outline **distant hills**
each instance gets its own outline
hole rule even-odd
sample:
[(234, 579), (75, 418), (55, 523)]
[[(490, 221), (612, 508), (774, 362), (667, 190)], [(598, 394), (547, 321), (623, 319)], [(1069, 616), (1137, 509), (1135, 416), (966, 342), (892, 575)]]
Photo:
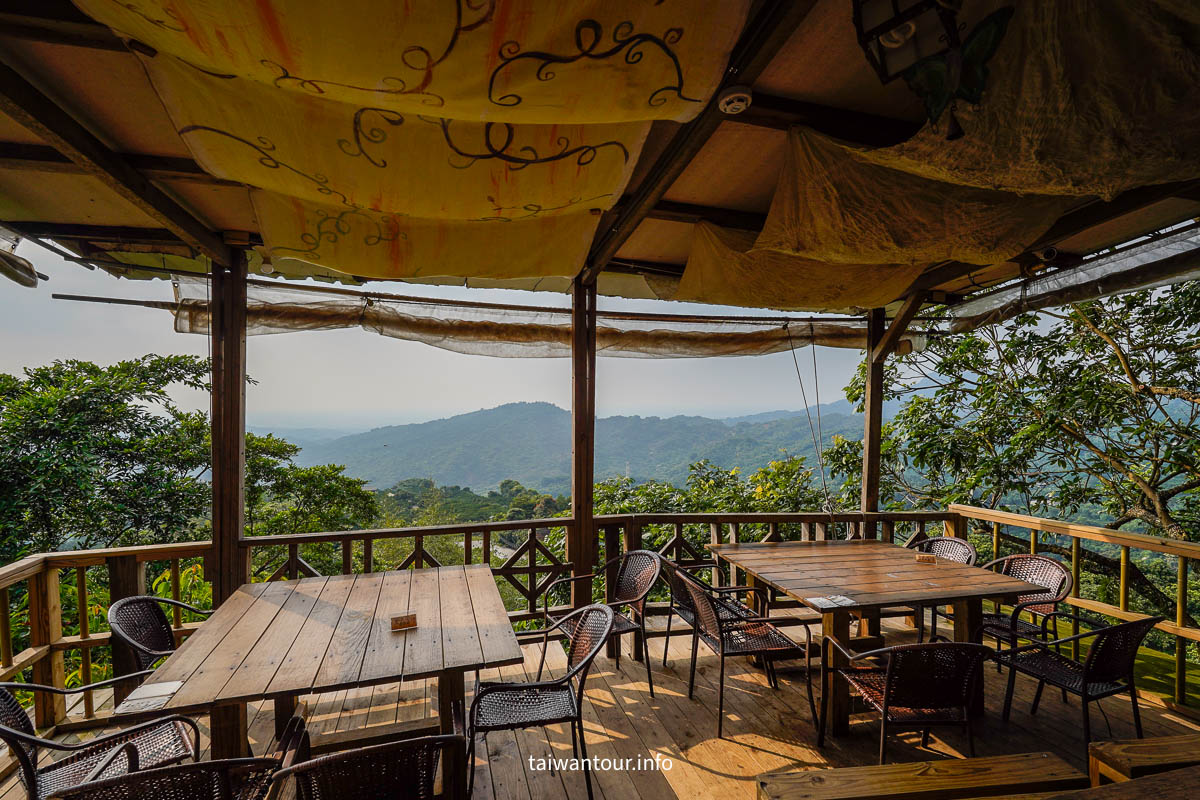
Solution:
[[(429, 422), (377, 428), (363, 433), (327, 438), (329, 434), (292, 439), (304, 448), (297, 460), (302, 464), (346, 464), (348, 474), (365, 479), (375, 488), (389, 487), (406, 478), (429, 478), (439, 485), (468, 487), (480, 492), (497, 488), (502, 480), (513, 479), (530, 488), (551, 493), (569, 493), (570, 459), (570, 414), (550, 403), (515, 403)], [(683, 484), (690, 464), (705, 458), (723, 467), (752, 471), (785, 454), (805, 456), (815, 466), (815, 455), (807, 417), (803, 410), (770, 412), (723, 420), (697, 416), (654, 417), (616, 416), (596, 420), (596, 480), (627, 474), (637, 481), (654, 479)], [(855, 439), (862, 438), (862, 419), (845, 400), (821, 406), (822, 430), (826, 447), (835, 435)], [(289, 439), (287, 428), (273, 431)]]

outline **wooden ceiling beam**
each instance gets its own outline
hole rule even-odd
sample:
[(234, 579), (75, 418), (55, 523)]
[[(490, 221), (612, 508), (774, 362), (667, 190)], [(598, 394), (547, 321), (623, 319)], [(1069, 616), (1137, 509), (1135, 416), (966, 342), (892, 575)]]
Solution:
[(0, 34), (29, 41), (76, 46), (115, 51), (128, 52), (124, 42), (107, 27), (96, 22), (79, 11), (68, 0), (8, 0), (0, 14)]
[[(183, 157), (122, 153), (118, 156), (132, 167), (153, 180), (163, 180), (198, 183), (217, 186), (244, 187), (240, 182), (215, 177), (205, 171), (193, 159)], [(49, 146), (23, 143), (0, 142), (0, 169), (20, 170), (67, 174), (90, 174), (87, 170)]]
[(220, 237), (120, 156), (112, 151), (73, 117), (35, 87), (3, 59), (5, 54), (0, 50), (0, 110), (28, 129), (83, 169), (190, 245), (219, 264), (227, 266), (232, 263), (232, 253)]
[(919, 311), (925, 299), (925, 293), (912, 293), (907, 297), (890, 324), (883, 333), (870, 355), (872, 364), (880, 364), (884, 362), (889, 354), (898, 346), (902, 337)]
[(4, 226), (27, 238), (96, 242), (111, 244), (187, 246), (180, 238), (167, 229), (142, 227), (40, 222), (13, 222), (5, 221)]
[(875, 146), (888, 146), (907, 141), (921, 129), (922, 123), (838, 108), (754, 92), (750, 106), (742, 113), (726, 118), (731, 122), (786, 131), (796, 125), (803, 125), (814, 129), (821, 133), (854, 143)]
[[(581, 276), (585, 282), (593, 282), (637, 227), (660, 201), (671, 186), (724, 120), (730, 118), (717, 108), (718, 90), (702, 111), (690, 122), (683, 124), (651, 167), (630, 200), (608, 227), (598, 231)], [(751, 17), (733, 51), (721, 86), (752, 85), (787, 41), (815, 4), (816, 0), (765, 0)]]
[[(755, 232), (760, 232), (765, 223), (766, 215), (761, 213), (661, 200), (645, 215), (650, 219), (694, 224), (703, 220), (722, 227)], [(623, 200), (618, 206), (618, 214), (628, 200)]]

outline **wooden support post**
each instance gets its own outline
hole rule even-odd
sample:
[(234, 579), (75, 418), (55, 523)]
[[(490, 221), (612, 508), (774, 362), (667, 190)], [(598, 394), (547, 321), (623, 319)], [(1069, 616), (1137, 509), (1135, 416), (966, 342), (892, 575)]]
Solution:
[[(136, 556), (125, 555), (106, 558), (109, 582), (109, 599), (111, 603), (124, 598), (146, 594), (146, 581), (144, 564), (138, 562)], [(132, 649), (113, 637), (111, 643), (114, 672), (116, 676), (125, 675), (138, 671), (140, 666)], [(136, 679), (114, 685), (114, 705), (119, 704), (138, 684)]]
[[(77, 567), (75, 571), (76, 583), (77, 617), (79, 636), (81, 640), (90, 638), (90, 622), (88, 612), (87, 567)], [(90, 647), (82, 647), (80, 651), (80, 684), (85, 687), (92, 682), (92, 664)], [(85, 688), (83, 695), (85, 717), (94, 717), (94, 704), (93, 693)]]
[(227, 599), (243, 584), (249, 582), (249, 550), (241, 545), (244, 523), (244, 465), (246, 354), (246, 261), (244, 253), (239, 251), (228, 268), (214, 264), (211, 283), (211, 343), (212, 365), (211, 414), (212, 436), (212, 533), (215, 570), (213, 582), (213, 602), (216, 607)]
[[(1175, 640), (1175, 673), (1174, 702), (1183, 706), (1187, 701), (1187, 672), (1186, 649), (1188, 640), (1182, 636), (1176, 635)], [(1180, 554), (1178, 561), (1176, 612), (1176, 625), (1181, 628), (1185, 627), (1187, 623), (1188, 595), (1188, 558)]]
[(1129, 586), (1130, 546), (1122, 546), (1120, 556), (1119, 599), (1119, 609), (1123, 611), (1128, 610)]
[[(880, 461), (884, 359), (877, 361), (872, 357), (884, 334), (886, 318), (884, 308), (871, 309), (868, 318), (867, 368), (866, 391), (864, 401), (864, 423), (861, 510), (865, 512), (878, 511), (880, 482)], [(875, 539), (875, 527), (871, 526), (868, 536)]]
[[(596, 325), (596, 287), (594, 282), (587, 283), (576, 277), (572, 292), (572, 328), (571, 347), (572, 369), (572, 525), (567, 528), (566, 559), (571, 562), (574, 576), (590, 573), (593, 561), (592, 550), (595, 546), (593, 506), (595, 407)], [(585, 580), (572, 583), (572, 605), (578, 608), (591, 603), (591, 587)]]
[[(714, 522), (710, 524), (710, 543), (714, 545), (723, 544), (722, 527), (721, 523)], [(719, 587), (724, 585), (724, 575), (718, 564), (718, 566), (712, 570), (712, 579), (713, 585)]]
[[(1081, 562), (1082, 540), (1078, 537), (1072, 537), (1071, 554), (1072, 585), (1071, 596), (1080, 598)], [(1072, 658), (1078, 660), (1080, 656), (1080, 642), (1077, 640), (1072, 642)], [(1079, 621), (1077, 617), (1072, 619), (1072, 636), (1079, 634)], [(1056, 623), (1055, 638), (1059, 638)]]
[[(62, 638), (62, 615), (58, 568), (50, 567), (30, 577), (28, 584), (30, 647), (37, 647), (50, 645)], [(52, 650), (32, 665), (32, 678), (34, 683), (61, 688), (65, 687), (65, 669), (63, 651)], [(61, 695), (38, 692), (34, 694), (35, 723), (38, 728), (50, 727), (65, 718), (65, 698)]]

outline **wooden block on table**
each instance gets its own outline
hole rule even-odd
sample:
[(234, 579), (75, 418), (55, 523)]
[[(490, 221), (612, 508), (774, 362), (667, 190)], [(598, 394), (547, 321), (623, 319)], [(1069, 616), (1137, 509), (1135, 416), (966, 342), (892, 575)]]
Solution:
[(757, 776), (758, 795), (761, 800), (904, 800), (908, 798), (927, 800), (957, 800), (986, 797), (1009, 797), (1036, 792), (1057, 792), (1087, 787), (1088, 777), (1052, 753), (1040, 752), (1004, 756), (919, 762), (833, 769), (781, 771)]
[(918, 553), (914, 556), (917, 563), (928, 564), (937, 564), (937, 559), (934, 554), (924, 553)]
[(1096, 742), (1089, 746), (1089, 772), (1093, 785), (1099, 785), (1101, 777), (1115, 783), (1133, 779), (1143, 776), (1200, 764), (1200, 734), (1187, 734), (1176, 736)]
[(416, 615), (412, 613), (394, 615), (391, 619), (391, 631), (403, 631), (412, 629), (417, 627), (417, 622)]

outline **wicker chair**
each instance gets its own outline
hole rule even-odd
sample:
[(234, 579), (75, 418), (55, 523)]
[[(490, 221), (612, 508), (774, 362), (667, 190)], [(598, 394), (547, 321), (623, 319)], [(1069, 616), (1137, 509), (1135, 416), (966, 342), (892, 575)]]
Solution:
[[(743, 619), (753, 619), (763, 616), (769, 616), (769, 594), (764, 588), (744, 586), (714, 587), (693, 574), (692, 570), (710, 568), (706, 566), (683, 567), (669, 560), (663, 559), (663, 573), (670, 590), (670, 602), (664, 639), (663, 666), (667, 664), (672, 621), (676, 614), (691, 627), (695, 626), (695, 609), (683, 578), (684, 573), (710, 593), (716, 596), (716, 606), (718, 614), (728, 621)], [(738, 594), (748, 594), (759, 598), (765, 613), (761, 614), (737, 598)]]
[[(927, 553), (946, 560), (967, 565), (974, 565), (979, 557), (975, 548), (968, 540), (949, 536), (940, 536), (923, 539), (908, 548), (918, 552)], [(924, 610), (926, 606), (916, 605), (911, 607), (918, 624), (918, 642), (923, 642), (925, 637)], [(932, 607), (930, 626), (930, 640), (936, 639), (939, 613), (938, 605)]]
[(453, 751), (462, 751), (463, 737), (454, 733), (396, 741), (318, 757), (283, 769), (276, 773), (274, 779), (278, 785), (294, 777), (298, 800), (375, 800), (380, 797), (389, 800), (432, 800), (441, 760)]
[(719, 602), (704, 585), (684, 571), (677, 575), (688, 593), (695, 612), (688, 694), (689, 699), (693, 698), (698, 645), (701, 640), (718, 655), (720, 664), (718, 682), (718, 738), (723, 737), (723, 712), (725, 661), (727, 656), (761, 657), (769, 685), (775, 689), (779, 688), (775, 660), (804, 657), (806, 662), (806, 678), (808, 699), (814, 723), (817, 717), (811, 678), (811, 634), (807, 626), (803, 627), (806, 640), (804, 645), (797, 645), (765, 617), (731, 618), (720, 611)]
[(279, 762), (273, 758), (245, 758), (192, 763), (131, 772), (115, 777), (92, 781), (54, 795), (62, 800), (265, 800), (272, 787), (272, 777), (279, 768)]
[[(822, 675), (835, 648), (851, 663), (847, 667), (832, 668), (836, 677), (844, 678), (865, 702), (881, 714), (879, 764), (885, 764), (888, 730), (922, 730), (922, 746), (927, 746), (930, 727), (950, 725), (961, 727), (967, 736), (970, 756), (976, 755), (969, 707), (982, 662), (995, 651), (981, 644), (941, 641), (895, 646), (854, 654), (828, 636), (823, 644)], [(823, 746), (828, 713), (828, 692), (823, 691), (818, 746)], [(855, 666), (855, 662), (886, 658), (886, 666)]]
[[(38, 737), (31, 720), (12, 693), (13, 690), (37, 691), (66, 695), (75, 691), (34, 684), (0, 683), (0, 736), (16, 759), (28, 800), (40, 800), (90, 780), (121, 774), (130, 769), (155, 767), (198, 758), (199, 729), (194, 721), (184, 716), (167, 716), (82, 742), (70, 744)], [(43, 749), (68, 753), (64, 757), (39, 768), (39, 760)], [(131, 676), (90, 683), (91, 688), (100, 688), (126, 679)]]
[[(1010, 668), (1002, 719), (1009, 720), (1017, 672), (1039, 680), (1030, 713), (1036, 713), (1044, 686), (1048, 684), (1068, 693), (1080, 696), (1084, 737), (1083, 755), (1086, 761), (1090, 739), (1089, 703), (1127, 691), (1130, 696), (1136, 734), (1139, 739), (1143, 736), (1133, 672), (1137, 653), (1146, 636), (1164, 617), (1147, 618), (1096, 629), (1064, 638), (1051, 640), (1049, 636), (1049, 625), (1059, 617), (1082, 621), (1079, 615), (1063, 612), (1052, 612), (1043, 618), (1045, 639), (1024, 646), (997, 652), (994, 659)], [(1081, 663), (1061, 654), (1058, 649), (1060, 645), (1092, 638), (1085, 660)]]
[[(1038, 621), (1039, 614), (1045, 620), (1070, 593), (1073, 583), (1071, 574), (1059, 561), (1042, 555), (1017, 554), (994, 560), (984, 565), (984, 570), (1000, 565), (1000, 573), (1043, 587), (1046, 591), (1019, 596), (1011, 614), (985, 613), (982, 618), (981, 630), (983, 635), (995, 637), (998, 652), (1006, 642), (1014, 648), (1018, 639), (1044, 640), (1058, 636), (1047, 636), (1047, 629)], [(1021, 620), (1021, 614), (1028, 612), (1032, 621)], [(997, 671), (1002, 667), (997, 660)]]
[(136, 596), (119, 600), (111, 604), (107, 617), (113, 636), (129, 646), (134, 654), (140, 669), (146, 670), (162, 658), (174, 652), (175, 648), (174, 632), (168, 619), (162, 608), (163, 604), (179, 607), (201, 616), (209, 616), (212, 612), (199, 609), (179, 601), (149, 596)]
[[(663, 558), (656, 552), (644, 550), (634, 550), (608, 561), (596, 573), (559, 579), (549, 584), (545, 593), (544, 608), (545, 624), (548, 628), (564, 619), (551, 616), (549, 612), (552, 590), (557, 586), (594, 578), (598, 574), (606, 574), (608, 566), (619, 563), (612, 599), (606, 603), (616, 612), (611, 635), (618, 638), (629, 633), (639, 633), (645, 662), (650, 696), (655, 696), (648, 651), (644, 609), (646, 599), (661, 573)], [(628, 607), (630, 614), (629, 618), (619, 612), (622, 607)], [(616, 667), (620, 666), (620, 647), (616, 654)], [(563, 631), (569, 633), (571, 622)]]
[[(469, 714), (467, 736), (468, 741), (469, 789), (473, 789), (475, 764), (475, 736), (497, 730), (509, 730), (569, 722), (571, 726), (573, 752), (583, 758), (589, 800), (593, 795), (582, 722), (583, 686), (592, 662), (613, 631), (615, 612), (608, 605), (594, 604), (575, 611), (544, 630), (542, 656), (539, 664), (536, 683), (477, 682)], [(556, 680), (541, 681), (550, 632), (561, 629), (569, 638), (566, 674)]]

